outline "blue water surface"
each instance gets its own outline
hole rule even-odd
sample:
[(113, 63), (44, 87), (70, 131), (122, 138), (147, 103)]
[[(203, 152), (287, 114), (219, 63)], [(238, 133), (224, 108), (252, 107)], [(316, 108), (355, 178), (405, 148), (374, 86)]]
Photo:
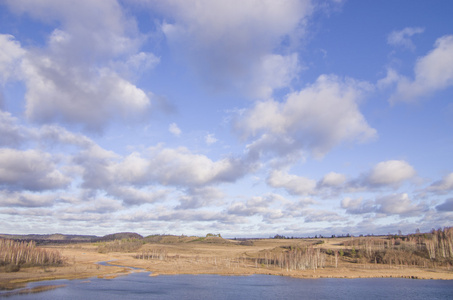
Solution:
[(6, 299), (123, 299), (175, 299), (179, 300), (190, 299), (328, 299), (453, 299), (453, 282), (441, 280), (419, 280), (391, 278), (343, 279), (330, 278), (320, 279), (301, 279), (278, 276), (263, 275), (241, 276), (199, 275), (163, 275), (150, 277), (148, 272), (140, 272), (111, 279), (104, 279), (96, 278), (77, 280), (58, 280), (43, 282), (36, 282), (29, 284), (27, 288), (45, 285), (58, 285), (63, 284), (67, 286), (40, 293), (10, 296)]

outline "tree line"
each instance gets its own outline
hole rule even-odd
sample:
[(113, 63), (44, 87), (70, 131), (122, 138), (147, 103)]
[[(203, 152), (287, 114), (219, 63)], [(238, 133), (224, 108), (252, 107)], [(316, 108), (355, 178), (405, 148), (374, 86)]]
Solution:
[(13, 240), (0, 239), (0, 266), (3, 266), (5, 271), (18, 271), (22, 266), (26, 267), (37, 266), (55, 266), (62, 265), (65, 261), (59, 251), (39, 248), (34, 241), (26, 242), (13, 241)]

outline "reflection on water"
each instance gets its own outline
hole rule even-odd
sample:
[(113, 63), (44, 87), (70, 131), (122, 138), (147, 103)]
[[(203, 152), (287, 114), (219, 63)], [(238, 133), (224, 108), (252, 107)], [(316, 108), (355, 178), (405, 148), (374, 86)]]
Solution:
[(179, 300), (188, 299), (300, 299), (377, 299), (383, 298), (399, 299), (452, 299), (453, 291), (453, 282), (438, 280), (417, 280), (392, 278), (366, 279), (299, 279), (286, 277), (265, 275), (239, 276), (199, 275), (162, 275), (151, 278), (147, 272), (140, 272), (111, 279), (103, 279), (95, 278), (79, 280), (60, 280), (32, 283), (26, 288), (33, 288), (45, 285), (65, 285), (64, 287), (35, 294), (14, 295), (6, 299), (122, 299), (175, 299)]

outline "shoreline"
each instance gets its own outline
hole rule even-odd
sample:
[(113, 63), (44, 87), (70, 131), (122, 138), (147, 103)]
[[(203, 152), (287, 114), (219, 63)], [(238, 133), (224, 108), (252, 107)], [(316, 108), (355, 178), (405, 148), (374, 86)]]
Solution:
[[(159, 271), (153, 271), (153, 269), (143, 269), (135, 266), (123, 265), (115, 265), (105, 266), (108, 268), (116, 268), (116, 270), (108, 270), (91, 273), (81, 273), (77, 274), (71, 273), (52, 276), (25, 276), (19, 279), (14, 279), (0, 283), (0, 290), (15, 291), (21, 289), (26, 289), (28, 284), (32, 282), (51, 281), (64, 279), (71, 280), (89, 279), (92, 278), (113, 279), (122, 276), (127, 276), (135, 272), (148, 272), (150, 277), (154, 277), (164, 275), (170, 276), (177, 275), (207, 275), (230, 276), (247, 276), (258, 275), (283, 276), (300, 279), (382, 279), (386, 278), (424, 280), (453, 280), (453, 274), (449, 273), (434, 271), (427, 271), (416, 268), (407, 268), (396, 270), (390, 273), (384, 269), (375, 269), (375, 274), (369, 274), (355, 270), (344, 268), (340, 270), (324, 269), (320, 269), (315, 272), (311, 271), (285, 271), (268, 269), (255, 271), (248, 270), (245, 272), (241, 270), (228, 271), (222, 270), (194, 271), (179, 271), (175, 270)], [(136, 268), (140, 270), (132, 270), (129, 268)], [(352, 272), (356, 274), (348, 274)]]
[[(154, 277), (164, 275), (170, 276), (177, 275), (207, 275), (230, 276), (248, 276), (257, 275), (280, 276), (302, 279), (382, 279), (386, 278), (424, 280), (453, 280), (453, 274), (436, 271), (427, 271), (416, 268), (386, 269), (381, 268), (373, 270), (375, 274), (368, 274), (357, 269), (343, 268), (339, 270), (334, 270), (329, 268), (319, 269), (313, 272), (313, 270), (297, 271), (287, 271), (268, 269), (254, 271), (250, 270), (237, 270), (229, 271), (225, 270), (187, 271), (168, 270), (164, 271), (155, 271), (134, 266), (128, 265), (110, 264), (105, 268), (114, 268), (114, 270), (104, 270), (93, 273), (80, 273), (78, 274), (70, 273), (52, 276), (25, 276), (19, 279), (14, 279), (0, 284), (0, 290), (15, 291), (21, 289), (26, 289), (28, 283), (34, 282), (59, 280), (63, 279), (72, 280), (88, 279), (92, 278), (113, 279), (122, 276), (127, 276), (136, 272), (147, 272), (149, 277)], [(131, 267), (137, 269), (132, 271)]]

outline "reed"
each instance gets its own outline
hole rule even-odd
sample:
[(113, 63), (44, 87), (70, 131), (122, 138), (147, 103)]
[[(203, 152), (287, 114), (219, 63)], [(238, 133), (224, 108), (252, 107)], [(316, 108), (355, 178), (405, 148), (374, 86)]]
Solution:
[(164, 248), (160, 248), (156, 249), (152, 249), (144, 250), (142, 252), (135, 255), (135, 258), (139, 259), (150, 260), (166, 260), (168, 256), (168, 250)]
[[(390, 235), (386, 238), (352, 238), (342, 244), (345, 246), (351, 248), (356, 251), (356, 255), (350, 256), (363, 263), (371, 262), (376, 264), (401, 265), (428, 267), (440, 266), (444, 265), (448, 267), (453, 264), (453, 227), (446, 227), (438, 230), (433, 229), (430, 233), (417, 233), (404, 236), (398, 235), (394, 236)], [(348, 251), (348, 256), (353, 251)]]
[(260, 257), (258, 260), (259, 263), (264, 266), (277, 266), (282, 269), (291, 270), (302, 270), (311, 269), (315, 270), (319, 268), (323, 268), (325, 265), (326, 257), (325, 253), (321, 252), (321, 248), (315, 248), (312, 246), (301, 248), (295, 247), (289, 251), (277, 253), (267, 252), (264, 253), (264, 257)]
[(51, 266), (60, 265), (64, 263), (64, 260), (59, 251), (39, 248), (34, 241), (26, 242), (21, 242), (10, 240), (0, 239), (0, 265), (30, 266)]
[(115, 240), (110, 242), (106, 242), (99, 244), (97, 249), (99, 253), (118, 252), (130, 252), (138, 250), (143, 244), (143, 241), (138, 239), (132, 238), (127, 238), (129, 239)]

